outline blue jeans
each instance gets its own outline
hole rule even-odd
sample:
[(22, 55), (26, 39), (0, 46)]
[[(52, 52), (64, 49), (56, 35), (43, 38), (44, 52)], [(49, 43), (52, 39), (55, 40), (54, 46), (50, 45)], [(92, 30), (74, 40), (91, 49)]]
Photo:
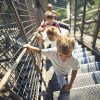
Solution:
[(70, 100), (70, 93), (66, 91), (63, 89), (61, 89), (58, 99), (59, 100)]
[(57, 79), (60, 86), (62, 89), (62, 86), (68, 83), (68, 75), (60, 75), (56, 73)]
[(60, 92), (58, 99), (59, 100), (70, 100), (70, 93), (65, 90), (63, 86), (68, 83), (68, 76), (66, 75), (62, 75), (56, 74), (57, 76), (58, 82), (60, 86), (61, 89)]

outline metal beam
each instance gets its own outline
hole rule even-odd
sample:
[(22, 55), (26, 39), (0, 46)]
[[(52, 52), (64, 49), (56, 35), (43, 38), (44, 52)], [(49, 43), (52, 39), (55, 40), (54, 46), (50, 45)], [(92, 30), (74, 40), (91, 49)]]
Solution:
[(24, 40), (25, 40), (26, 43), (28, 43), (28, 41), (25, 34), (25, 30), (23, 29), (23, 25), (22, 24), (19, 16), (15, 7), (13, 0), (6, 0), (10, 8), (14, 15), (15, 20), (16, 20), (19, 30), (20, 28), (21, 35), (22, 35)]

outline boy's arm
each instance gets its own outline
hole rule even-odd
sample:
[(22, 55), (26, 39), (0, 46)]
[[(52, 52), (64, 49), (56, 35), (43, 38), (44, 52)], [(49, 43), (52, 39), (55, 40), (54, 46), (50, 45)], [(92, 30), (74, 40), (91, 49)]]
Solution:
[(45, 28), (46, 28), (45, 21), (44, 19), (41, 23), (39, 32), (44, 32)]
[(72, 87), (72, 85), (76, 77), (77, 71), (78, 70), (72, 70), (70, 82), (69, 82), (67, 86), (66, 84), (66, 89), (65, 87), (66, 91), (70, 92), (70, 90)]
[(39, 48), (31, 46), (32, 45), (27, 44), (26, 43), (23, 47), (28, 49), (35, 53), (40, 53), (41, 51)]

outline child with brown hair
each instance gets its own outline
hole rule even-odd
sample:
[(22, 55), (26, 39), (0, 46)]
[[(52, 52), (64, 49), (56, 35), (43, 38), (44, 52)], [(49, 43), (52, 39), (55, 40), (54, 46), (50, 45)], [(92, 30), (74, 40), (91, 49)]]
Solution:
[[(44, 33), (45, 34), (39, 35), (41, 34), (37, 33), (37, 37), (38, 37), (40, 42), (43, 43), (44, 43), (46, 49), (48, 45), (51, 44), (52, 46), (50, 47), (55, 47), (56, 45), (55, 41), (56, 41), (57, 38), (60, 33), (58, 28), (54, 26), (51, 26), (47, 28), (46, 29)], [(43, 35), (43, 36), (42, 37), (42, 35)]]
[(56, 19), (56, 12), (57, 11), (53, 10), (53, 7), (51, 3), (50, 2), (47, 6), (47, 10), (45, 14), (44, 18), (46, 18), (46, 14), (49, 12), (52, 12), (53, 16), (53, 19)]
[[(45, 33), (44, 32), (43, 36), (39, 35), (39, 33), (37, 33), (37, 38), (38, 36), (40, 41), (42, 42), (41, 43), (45, 42), (44, 43), (44, 45), (47, 44), (45, 45), (50, 44), (51, 44), (51, 47), (55, 47), (56, 45), (56, 41), (59, 36), (62, 35), (70, 36), (70, 34), (66, 31), (65, 33), (65, 31), (61, 33), (60, 32), (58, 28), (54, 26), (49, 26), (51, 27), (46, 28)], [(42, 41), (41, 40), (43, 40), (45, 41)], [(46, 47), (47, 47), (47, 46), (46, 45)]]
[[(50, 46), (51, 45), (51, 47), (55, 47), (56, 46), (56, 40), (57, 40), (57, 38), (60, 35), (59, 29), (57, 27), (51, 26), (46, 29), (46, 35), (47, 35), (47, 37), (45, 37), (45, 39), (48, 38), (48, 41), (45, 42), (48, 42)], [(47, 43), (44, 43), (47, 44)], [(49, 42), (48, 41), (49, 41)]]
[(39, 31), (44, 32), (45, 30), (45, 29), (51, 26), (55, 26), (56, 27), (60, 30), (60, 23), (54, 20), (53, 15), (53, 13), (52, 12), (48, 12), (45, 14), (46, 18), (45, 16), (45, 20), (41, 25), (41, 30)]
[[(73, 57), (72, 53), (73, 49), (73, 46), (74, 42), (71, 37), (69, 37), (65, 35), (66, 36), (62, 35), (58, 37), (56, 41), (56, 43), (57, 47), (53, 48), (44, 49), (40, 49), (36, 47), (30, 46), (32, 45), (26, 44), (25, 43), (24, 48), (28, 48), (30, 50), (35, 53), (40, 53), (44, 55), (50, 59), (52, 63), (54, 70), (57, 76), (58, 82), (61, 88), (64, 86), (64, 91), (66, 92), (63, 92), (67, 95), (64, 95), (64, 98), (66, 99), (61, 99), (63, 98), (62, 91), (61, 92), (58, 100), (68, 100), (69, 97), (68, 97), (67, 93), (69, 93), (76, 76), (77, 72), (77, 71), (79, 68), (79, 64), (77, 59)], [(65, 77), (66, 77), (67, 80), (68, 73), (71, 71), (72, 71), (70, 80), (69, 82), (65, 80), (64, 76)]]

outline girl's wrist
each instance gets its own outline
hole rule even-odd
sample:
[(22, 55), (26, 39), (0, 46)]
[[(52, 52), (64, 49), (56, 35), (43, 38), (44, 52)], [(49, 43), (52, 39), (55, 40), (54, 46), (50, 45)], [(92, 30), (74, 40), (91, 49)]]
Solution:
[(30, 49), (31, 49), (31, 47), (28, 43), (27, 48)]

